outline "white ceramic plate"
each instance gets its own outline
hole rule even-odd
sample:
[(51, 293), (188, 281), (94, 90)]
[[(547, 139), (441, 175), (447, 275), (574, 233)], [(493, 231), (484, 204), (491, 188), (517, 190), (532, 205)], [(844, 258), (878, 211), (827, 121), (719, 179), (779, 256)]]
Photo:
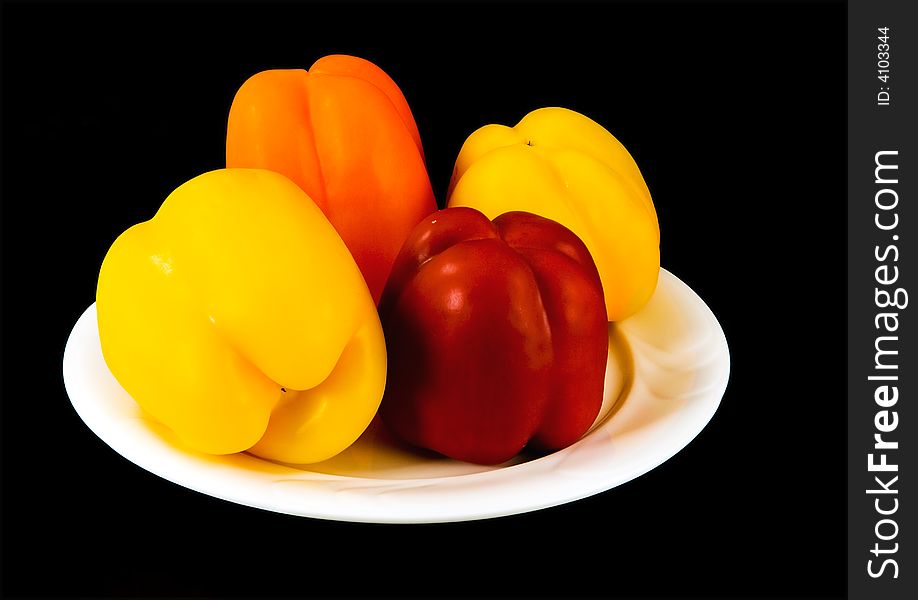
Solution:
[(111, 375), (101, 354), (94, 303), (76, 322), (65, 349), (63, 363), (64, 382), (72, 404), (87, 426), (118, 453), (150, 472), (198, 492), (245, 505), (293, 515), (358, 522), (421, 523), (472, 520), (527, 512), (576, 500), (616, 487), (658, 466), (687, 445), (712, 418), (726, 389), (729, 373), (729, 352), (723, 330), (707, 306), (690, 288), (669, 272), (662, 269), (657, 291), (644, 310), (610, 329), (610, 355), (603, 408), (593, 427), (577, 444), (545, 456), (522, 456), (502, 465), (488, 467), (459, 462), (400, 446), (376, 423), (347, 451), (323, 463), (301, 466), (277, 464), (244, 453), (226, 456), (210, 456), (184, 448), (171, 431), (148, 418)]

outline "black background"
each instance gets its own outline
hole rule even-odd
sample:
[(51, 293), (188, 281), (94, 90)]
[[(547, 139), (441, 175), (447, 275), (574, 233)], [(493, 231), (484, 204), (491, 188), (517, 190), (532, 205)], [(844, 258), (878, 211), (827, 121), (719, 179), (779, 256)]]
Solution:
[[(606, 596), (844, 596), (845, 587), (845, 390), (842, 375), (845, 344), (845, 3), (437, 4), (368, 5), (220, 4), (2, 4), (2, 592), (12, 596)], [(109, 245), (127, 226), (149, 218), (170, 191), (196, 174), (223, 166), (226, 117), (235, 90), (251, 74), (267, 68), (307, 67), (323, 54), (352, 53), (375, 61), (398, 82), (412, 106), (424, 143), (433, 184), (441, 204), (456, 153), (467, 134), (486, 122), (513, 124), (532, 108), (560, 104), (587, 114), (613, 132), (633, 152), (654, 197), (662, 229), (662, 263), (705, 298), (724, 326), (732, 357), (731, 382), (718, 413), (700, 436), (674, 458), (639, 479), (592, 498), (536, 513), (466, 524), (406, 526), (344, 524), (276, 515), (219, 501), (166, 482), (127, 462), (94, 436), (76, 416), (63, 389), (60, 360), (70, 328), (93, 298), (98, 268)]]

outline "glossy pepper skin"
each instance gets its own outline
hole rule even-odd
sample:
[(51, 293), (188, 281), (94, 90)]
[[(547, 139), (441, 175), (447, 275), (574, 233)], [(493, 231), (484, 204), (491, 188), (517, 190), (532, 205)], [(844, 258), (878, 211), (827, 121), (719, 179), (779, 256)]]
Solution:
[(381, 301), (380, 312), (389, 351), (389, 378), (381, 410), (382, 419), (393, 432), (407, 442), (464, 461), (493, 465), (510, 459), (528, 444), (546, 450), (560, 449), (578, 440), (594, 421), (601, 406), (608, 347), (608, 333), (600, 279), (586, 246), (571, 232), (555, 222), (524, 212), (507, 213), (490, 222), (481, 212), (467, 208), (448, 208), (428, 217), (416, 227), (401, 250)]
[(582, 114), (563, 108), (542, 108), (529, 113), (514, 127), (493, 124), (477, 129), (463, 144), (456, 162), (449, 189), (448, 206), (466, 206), (476, 208), (492, 218), (509, 211), (528, 211), (557, 221), (575, 232), (589, 249), (602, 278), (608, 321), (618, 321), (635, 313), (648, 301), (656, 287), (660, 264), (660, 233), (655, 209), (647, 186), (634, 160), (622, 144), (600, 125)]
[(253, 75), (237, 92), (229, 114), (226, 147), (226, 167), (258, 167), (282, 173), (299, 185), (325, 213), (352, 253), (365, 278), (375, 301), (379, 298), (396, 255), (412, 227), (437, 208), (425, 164), (421, 140), (411, 111), (400, 89), (386, 73), (369, 61), (352, 56), (332, 55), (319, 59), (310, 69), (270, 70)]
[(101, 266), (97, 290), (98, 325), (104, 359), (117, 380), (145, 411), (172, 431), (189, 447), (206, 453), (225, 454), (248, 450), (262, 457), (292, 463), (316, 462), (339, 453), (362, 433), (376, 413), (385, 387), (386, 351), (376, 307), (352, 257), (323, 214), (296, 185), (280, 174), (262, 170), (228, 169), (206, 173), (183, 184), (168, 197), (152, 219), (129, 228), (114, 241)]

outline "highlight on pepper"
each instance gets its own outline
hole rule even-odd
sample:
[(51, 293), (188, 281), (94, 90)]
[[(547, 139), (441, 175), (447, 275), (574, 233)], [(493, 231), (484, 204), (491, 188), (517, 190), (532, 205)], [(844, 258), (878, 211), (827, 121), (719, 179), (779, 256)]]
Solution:
[(473, 132), (463, 144), (456, 161), (448, 192), (448, 207), (474, 207), (492, 219), (509, 211), (527, 211), (552, 219), (572, 230), (588, 248), (598, 269), (603, 285), (608, 321), (618, 321), (632, 315), (645, 305), (656, 288), (660, 265), (660, 231), (652, 198), (636, 163), (625, 147), (609, 132), (596, 122), (581, 114), (564, 108), (550, 107), (529, 112), (515, 127), (493, 124), (484, 126)]
[(374, 300), (378, 300), (399, 249), (412, 228), (437, 207), (426, 168), (421, 139), (409, 105), (396, 83), (379, 66), (361, 58), (343, 55), (329, 55), (318, 60), (308, 69), (267, 70), (254, 75), (243, 84), (234, 97), (227, 124), (226, 167), (252, 167), (269, 169), (286, 175), (304, 190), (323, 211), (350, 250), (366, 280)]
[(386, 383), (386, 348), (376, 308), (365, 281), (344, 243), (311, 198), (282, 174), (256, 169), (223, 169), (197, 176), (171, 193), (151, 220), (133, 226), (116, 238), (101, 266), (97, 290), (98, 324), (103, 357), (118, 382), (150, 416), (173, 431), (190, 448), (211, 454), (227, 454), (246, 450), (265, 458), (292, 463), (311, 463), (326, 459), (345, 449), (359, 437), (376, 414)]

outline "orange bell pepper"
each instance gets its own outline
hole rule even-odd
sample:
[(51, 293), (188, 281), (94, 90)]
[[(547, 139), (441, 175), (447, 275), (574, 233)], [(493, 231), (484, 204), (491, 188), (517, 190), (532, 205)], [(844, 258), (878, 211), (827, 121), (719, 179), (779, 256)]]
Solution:
[(437, 208), (426, 167), (420, 136), (407, 101), (394, 81), (374, 63), (353, 56), (333, 55), (319, 59), (308, 71), (300, 69), (262, 71), (248, 79), (236, 93), (229, 115), (226, 148), (226, 167), (251, 167), (269, 169), (287, 176), (301, 187), (323, 211), (350, 250), (377, 303), (400, 247), (415, 225)]

